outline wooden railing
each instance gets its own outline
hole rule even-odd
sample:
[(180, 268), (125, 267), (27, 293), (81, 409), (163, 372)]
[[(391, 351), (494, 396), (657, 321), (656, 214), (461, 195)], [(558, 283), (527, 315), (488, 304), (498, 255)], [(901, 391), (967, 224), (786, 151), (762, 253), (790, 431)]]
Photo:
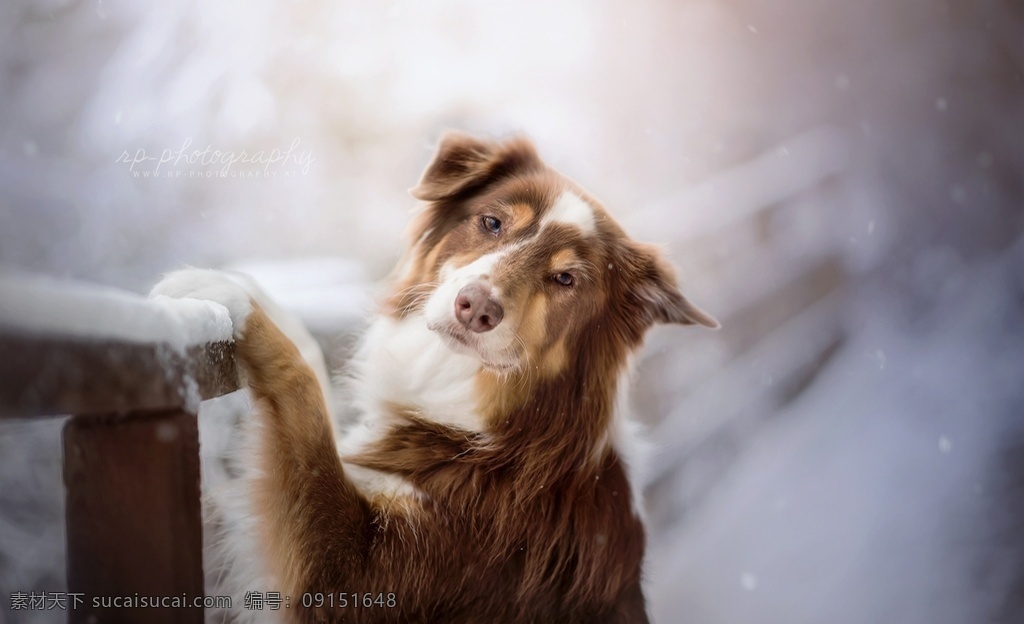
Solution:
[[(222, 395), (239, 388), (232, 343), (223, 341), (187, 347), (166, 343), (151, 343), (41, 331), (0, 316), (0, 418), (42, 418), (69, 415), (62, 435), (66, 505), (67, 565), (67, 614), (69, 622), (116, 623), (123, 622), (202, 623), (203, 582), (199, 442), (196, 414), (200, 400)], [(184, 608), (119, 607), (115, 608), (94, 607), (94, 599), (137, 596), (178, 598), (190, 603)]]

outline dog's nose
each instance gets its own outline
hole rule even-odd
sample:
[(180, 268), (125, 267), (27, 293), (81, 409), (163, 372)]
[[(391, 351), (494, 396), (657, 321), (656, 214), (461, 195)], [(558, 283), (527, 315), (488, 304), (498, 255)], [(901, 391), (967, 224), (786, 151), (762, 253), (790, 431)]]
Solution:
[(502, 306), (490, 296), (489, 291), (485, 286), (477, 282), (467, 285), (460, 290), (455, 300), (455, 315), (462, 325), (473, 332), (480, 333), (492, 330), (499, 325), (503, 318), (504, 311)]

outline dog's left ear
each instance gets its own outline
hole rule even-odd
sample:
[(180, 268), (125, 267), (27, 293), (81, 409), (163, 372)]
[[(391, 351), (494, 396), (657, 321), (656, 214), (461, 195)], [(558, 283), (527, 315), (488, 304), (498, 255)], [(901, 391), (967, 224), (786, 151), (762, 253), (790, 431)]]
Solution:
[(627, 256), (628, 260), (635, 272), (630, 289), (633, 295), (647, 313), (652, 323), (674, 323), (686, 325), (699, 325), (716, 330), (720, 328), (720, 323), (712, 316), (691, 302), (680, 292), (673, 270), (654, 247), (634, 243)]
[(409, 191), (412, 196), (423, 201), (437, 201), (453, 197), (462, 193), (477, 189), (491, 182), (521, 170), (537, 168), (543, 166), (531, 142), (524, 138), (515, 138), (502, 142), (489, 141), (459, 132), (448, 131), (442, 136), (435, 155), (423, 174), (418, 184)]

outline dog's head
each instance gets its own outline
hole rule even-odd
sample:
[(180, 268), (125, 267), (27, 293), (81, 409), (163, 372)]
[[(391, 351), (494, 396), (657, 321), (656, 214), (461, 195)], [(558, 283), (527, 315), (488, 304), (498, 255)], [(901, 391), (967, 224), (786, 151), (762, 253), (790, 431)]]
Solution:
[(451, 349), (477, 357), (487, 370), (508, 371), (530, 367), (551, 376), (570, 366), (582, 343), (596, 343), (636, 348), (647, 328), (656, 323), (698, 324), (716, 329), (719, 323), (681, 295), (672, 271), (655, 248), (631, 240), (598, 202), (572, 182), (544, 164), (529, 141), (519, 138), (503, 142), (487, 141), (452, 132), (443, 137), (433, 159), (411, 193), (425, 204), (411, 225), (410, 251), (399, 269), (399, 286), (391, 300), (394, 315), (401, 317), (421, 312), (428, 328), (442, 336)]

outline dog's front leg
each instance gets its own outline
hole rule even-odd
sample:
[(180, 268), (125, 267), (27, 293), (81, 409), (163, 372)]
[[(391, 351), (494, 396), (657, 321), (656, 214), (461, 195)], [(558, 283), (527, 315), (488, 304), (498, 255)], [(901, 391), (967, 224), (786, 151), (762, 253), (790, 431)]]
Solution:
[(236, 344), (236, 358), (245, 374), (255, 402), (255, 415), (262, 420), (259, 436), (259, 461), (262, 473), (256, 484), (255, 500), (258, 513), (263, 519), (263, 538), (272, 567), (283, 587), (296, 599), (305, 592), (329, 592), (339, 585), (357, 582), (354, 576), (368, 550), (369, 509), (366, 502), (345, 477), (332, 434), (328, 413), (316, 376), (295, 347), (269, 319), (260, 307), (255, 305)]
[(222, 304), (230, 311), (235, 338), (237, 363), (254, 399), (254, 417), (258, 419), (257, 475), (252, 493), (268, 563), (281, 591), (297, 602), (304, 593), (327, 592), (356, 583), (371, 542), (371, 514), (367, 503), (345, 476), (334, 441), (324, 395), (316, 375), (297, 348), (242, 286), (223, 273), (191, 269), (172, 273), (154, 288), (153, 295), (212, 300)]

